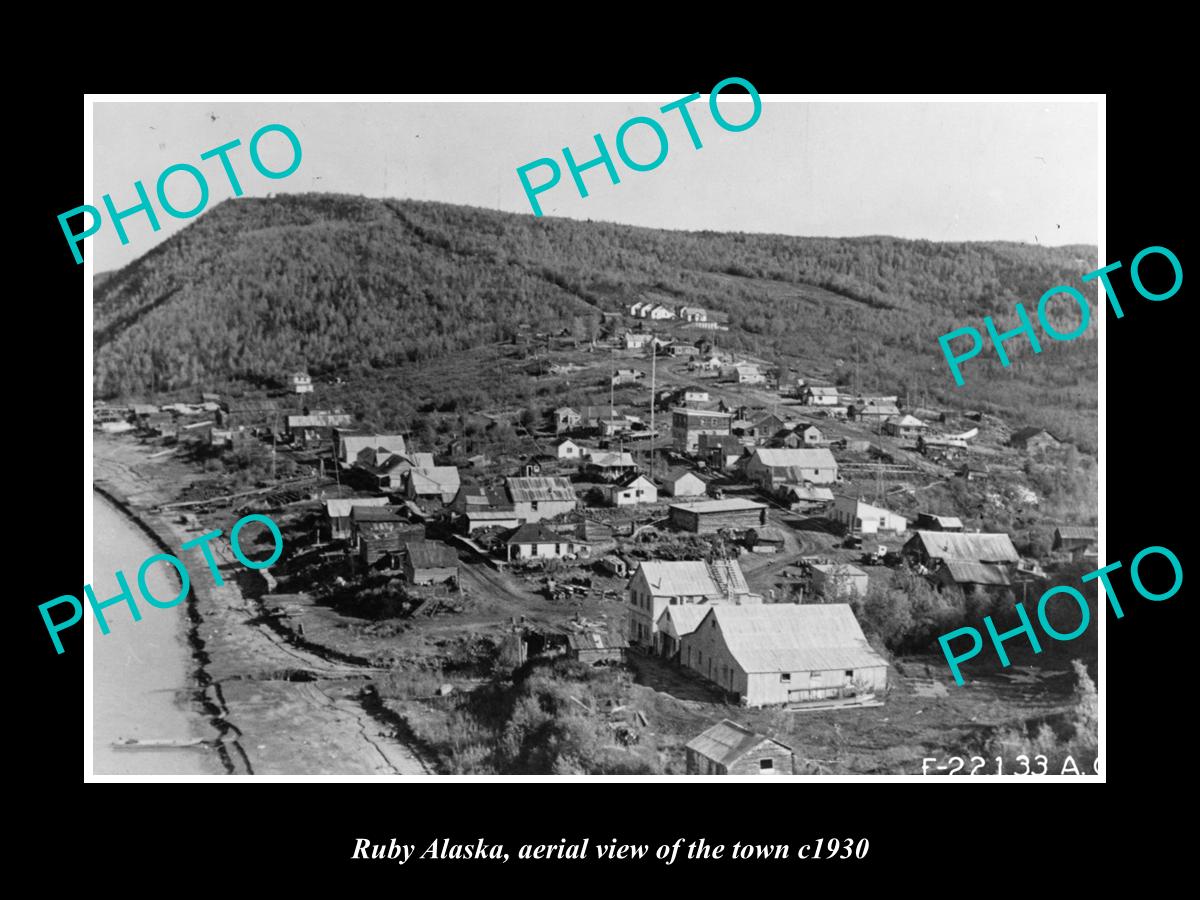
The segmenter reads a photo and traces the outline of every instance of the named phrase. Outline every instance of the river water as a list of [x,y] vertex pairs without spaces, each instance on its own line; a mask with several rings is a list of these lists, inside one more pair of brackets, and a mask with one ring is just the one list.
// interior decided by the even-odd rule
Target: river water
[[[84,613],[93,626],[93,725],[94,774],[222,774],[224,770],[215,752],[201,748],[113,749],[112,742],[127,738],[186,741],[213,735],[192,697],[195,686],[190,674],[194,666],[186,639],[186,601],[169,609],[158,609],[141,600],[136,581],[137,570],[146,558],[160,551],[142,530],[102,496],[94,494],[94,567],[92,587],[99,601],[119,594],[115,571],[124,572],[143,619],[135,623],[125,603],[104,609],[111,633],[104,635],[90,609]],[[147,572],[147,586],[155,597],[166,600],[179,595],[178,575],[168,563],[158,562]]]

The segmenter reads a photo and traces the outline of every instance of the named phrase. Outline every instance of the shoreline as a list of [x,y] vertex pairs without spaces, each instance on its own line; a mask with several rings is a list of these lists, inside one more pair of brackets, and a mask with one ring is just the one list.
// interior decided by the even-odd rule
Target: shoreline
[[[253,774],[249,761],[237,738],[227,741],[228,734],[236,734],[239,739],[241,732],[223,717],[227,712],[220,703],[219,685],[215,686],[216,702],[208,696],[208,688],[214,684],[207,668],[209,657],[204,648],[205,643],[198,633],[203,620],[198,609],[197,591],[193,585],[184,601],[187,625],[183,629],[191,663],[189,676],[196,688],[190,692],[190,705],[195,707],[186,711],[202,716],[216,733],[216,738],[200,736],[215,749],[226,774]],[[148,538],[162,552],[174,555],[175,551],[162,533],[149,520],[150,513],[146,511],[139,514],[132,509],[130,502],[112,487],[102,487],[93,480],[92,489]],[[234,759],[226,747],[230,745],[235,749],[246,771],[240,773]]]
[[185,562],[192,577],[186,604],[186,640],[191,653],[194,701],[217,736],[210,739],[228,775],[377,775],[436,774],[416,745],[370,709],[368,689],[378,669],[279,627],[259,597],[260,588],[249,579],[262,574],[246,569],[232,554],[227,539],[227,511],[207,516],[200,527],[172,521],[158,507],[169,502],[194,471],[171,458],[151,459],[145,448],[132,441],[95,436],[93,490],[139,528],[163,552],[179,557],[181,544],[206,531],[221,527],[223,536],[210,544],[225,583],[216,586],[208,572]]

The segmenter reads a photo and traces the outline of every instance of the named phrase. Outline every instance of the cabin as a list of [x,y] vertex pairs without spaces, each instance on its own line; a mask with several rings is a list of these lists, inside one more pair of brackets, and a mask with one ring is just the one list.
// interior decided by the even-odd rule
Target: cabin
[[856,420],[868,425],[879,424],[892,417],[899,418],[900,414],[897,406],[893,403],[867,401],[863,403],[853,404],[848,407],[847,416],[850,420]]
[[838,387],[830,386],[806,385],[801,389],[800,398],[803,404],[814,406],[839,406],[839,400]]
[[1098,533],[1096,528],[1091,526],[1064,526],[1056,527],[1054,534],[1052,549],[1056,551],[1065,551],[1071,554],[1072,558],[1095,555],[1097,551]]
[[834,502],[835,496],[831,489],[809,485],[790,483],[784,483],[777,488],[777,495],[789,510],[804,512],[813,511],[824,508],[828,504]]
[[624,346],[626,350],[637,350],[642,349],[648,345],[654,337],[652,333],[648,332],[631,332],[627,331],[624,336]]
[[662,479],[664,493],[675,498],[705,496],[707,491],[707,484],[692,471],[678,466],[669,470]]
[[956,560],[1015,565],[1019,560],[1019,556],[1008,534],[934,532],[919,530],[902,547],[902,554],[911,562],[923,565],[932,570],[944,560]]
[[742,456],[746,448],[737,437],[730,434],[700,434],[698,440],[697,454],[710,466],[720,471],[729,471]]
[[348,429],[334,428],[333,435],[338,460],[347,465],[353,464],[358,458],[360,451],[369,448],[388,451],[401,456],[407,455],[406,435],[402,434],[377,434],[355,431]]
[[861,500],[842,496],[835,499],[830,517],[835,521],[845,526],[847,531],[865,535],[886,531],[899,533],[907,530],[907,519],[884,508],[865,503]]
[[957,475],[969,481],[974,480],[983,480],[989,478],[991,473],[987,464],[978,460],[968,459],[963,462],[956,470]]
[[405,579],[411,584],[418,585],[437,584],[459,580],[459,561],[456,553],[449,547],[443,544],[423,540],[405,542]]
[[314,388],[312,378],[309,374],[300,372],[292,374],[290,379],[292,390],[295,394],[300,394],[313,392]]
[[608,505],[618,507],[656,503],[658,499],[658,487],[644,475],[636,472],[630,472],[611,484],[602,489]]
[[578,504],[574,489],[569,479],[559,476],[542,476],[538,477],[508,477],[505,484],[513,509],[517,517],[526,522],[538,522],[575,510]]
[[735,697],[745,706],[857,703],[887,688],[887,663],[870,647],[848,604],[830,603],[801,605],[784,603],[748,605],[713,604],[699,626],[681,640],[680,663]]
[[761,603],[761,596],[752,594],[736,561],[722,560],[709,563],[702,561],[670,561],[654,560],[642,562],[634,573],[627,590],[630,613],[628,634],[636,644],[661,651],[661,645],[656,636],[658,619],[666,608],[679,605],[724,603]]
[[423,537],[423,527],[404,521],[392,508],[355,506],[350,513],[353,540],[363,562],[370,567],[382,560],[391,568],[398,568],[404,540]]
[[414,468],[409,471],[405,487],[405,497],[410,500],[435,501],[448,504],[454,500],[460,489],[460,474],[456,466],[435,466],[431,468]]
[[741,429],[743,436],[756,439],[769,438],[784,429],[786,424],[784,420],[773,413],[768,412],[760,414],[750,421],[749,425],[743,425]]
[[1028,427],[1014,432],[1010,438],[1010,445],[1015,448],[1023,450],[1032,455],[1039,455],[1060,450],[1065,445],[1044,428]]
[[587,477],[601,481],[614,482],[637,471],[637,467],[631,453],[624,452],[594,451],[584,460],[583,471]]
[[851,564],[815,564],[810,566],[813,590],[828,602],[848,602],[855,598],[860,598],[866,595],[869,584],[869,575]]
[[389,497],[366,497],[362,498],[330,499],[325,501],[326,516],[331,540],[345,540],[351,538],[352,534],[351,511],[355,506],[372,507],[386,507],[389,503]]
[[703,308],[683,305],[678,308],[677,312],[678,318],[683,321],[691,323],[696,322],[708,322],[708,312]]
[[560,433],[572,430],[580,426],[582,419],[581,414],[572,408],[563,406],[554,410],[552,415],[554,422],[556,433]]
[[789,432],[782,440],[783,446],[794,449],[804,447],[816,447],[826,443],[823,433],[817,426],[810,424],[798,426]]
[[791,775],[794,771],[794,751],[787,745],[726,719],[702,732],[686,744],[686,770],[688,775],[766,776]]
[[918,513],[914,528],[918,530],[950,532],[963,532],[963,523],[958,517],[937,515],[928,513]]
[[662,304],[657,304],[652,307],[645,313],[645,317],[654,320],[667,320],[675,318],[675,312],[669,307]]
[[745,467],[745,475],[747,479],[756,483],[764,490],[773,493],[781,484],[792,483],[832,484],[838,482],[838,465],[831,452],[825,448],[788,449],[784,448],[760,448],[753,451]]
[[723,372],[723,379],[731,380],[739,384],[765,384],[766,378],[760,370],[757,365],[749,363],[736,363]]
[[716,410],[705,410],[681,407],[671,409],[673,448],[680,452],[695,452],[699,446],[699,440],[702,435],[730,436],[733,414]]
[[555,531],[538,522],[521,524],[505,540],[506,559],[510,561],[530,559],[556,559],[579,555],[582,551],[585,556],[587,549],[586,543]]
[[784,551],[786,547],[786,542],[782,531],[772,526],[766,526],[750,530],[746,533],[746,544],[752,552],[760,554],[776,554]]
[[668,510],[670,524],[677,529],[702,534],[715,533],[722,530],[742,530],[766,525],[767,504],[741,499],[734,499],[709,500],[681,505],[672,504]]
[[562,460],[577,461],[584,456],[584,448],[572,440],[567,438],[557,440],[554,445],[556,458]]
[[892,416],[883,422],[883,432],[903,440],[915,440],[925,433],[928,426],[919,419],[911,415]]
[[567,653],[568,657],[579,662],[592,665],[620,663],[624,661],[626,651],[629,645],[625,638],[618,635],[605,634],[597,631],[586,631],[579,633],[569,633],[567,637]]

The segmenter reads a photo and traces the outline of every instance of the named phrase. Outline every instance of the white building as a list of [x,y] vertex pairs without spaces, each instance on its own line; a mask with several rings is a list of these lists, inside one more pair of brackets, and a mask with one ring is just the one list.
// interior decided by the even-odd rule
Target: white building
[[848,531],[864,534],[874,534],[881,531],[902,532],[907,531],[907,521],[905,517],[894,513],[884,508],[865,503],[862,500],[841,496],[835,499],[831,515],[833,520],[846,526]]

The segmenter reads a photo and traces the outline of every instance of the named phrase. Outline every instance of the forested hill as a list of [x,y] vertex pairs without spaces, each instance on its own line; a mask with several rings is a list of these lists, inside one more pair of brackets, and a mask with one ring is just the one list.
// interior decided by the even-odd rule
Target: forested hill
[[[1010,243],[938,243],[881,237],[843,239],[671,231],[520,215],[429,202],[372,200],[342,195],[310,194],[226,201],[138,260],[105,278],[95,289],[96,396],[143,394],[232,382],[266,384],[297,367],[316,374],[404,364],[510,338],[526,322],[541,330],[569,328],[582,337],[596,333],[602,311],[618,311],[647,290],[724,313],[732,328],[717,343],[793,365],[827,367],[836,358],[860,360],[863,384],[893,393],[910,390],[952,395],[950,375],[936,343],[938,334],[993,313],[999,323],[1013,322],[1013,303],[1022,300],[1030,311],[1048,286],[1079,285],[1080,275],[1096,267],[1095,247],[1042,248]],[[1093,332],[1074,343],[1053,344],[997,379],[998,367],[981,364],[967,375],[978,404],[994,382],[1036,404],[1046,388],[1077,389],[1080,408],[1095,407],[1096,359]]]

